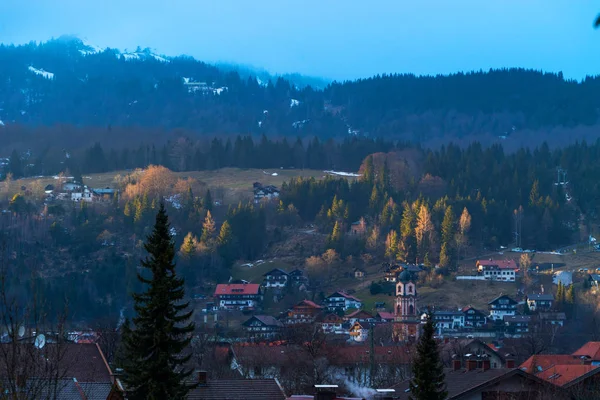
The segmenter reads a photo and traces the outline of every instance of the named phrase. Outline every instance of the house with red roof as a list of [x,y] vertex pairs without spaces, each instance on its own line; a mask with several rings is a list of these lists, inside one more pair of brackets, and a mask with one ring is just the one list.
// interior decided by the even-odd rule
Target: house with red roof
[[355,297],[343,291],[337,291],[330,295],[325,299],[325,306],[327,310],[331,312],[346,311],[351,308],[360,309],[362,306],[362,301]]
[[287,313],[287,317],[285,321],[286,324],[296,324],[300,323],[305,324],[314,322],[317,316],[323,311],[323,307],[309,300],[302,300],[302,301],[293,306]]
[[262,302],[263,296],[259,284],[242,283],[240,284],[218,284],[214,293],[214,297],[218,305],[222,309],[249,310],[257,308]]
[[476,263],[478,273],[488,280],[511,282],[515,282],[517,273],[519,269],[514,260],[496,260],[490,259],[488,260],[478,260]]
[[326,333],[343,334],[347,333],[343,328],[344,323],[344,319],[340,316],[334,313],[331,313],[326,315],[319,319],[319,322],[321,326],[322,331]]

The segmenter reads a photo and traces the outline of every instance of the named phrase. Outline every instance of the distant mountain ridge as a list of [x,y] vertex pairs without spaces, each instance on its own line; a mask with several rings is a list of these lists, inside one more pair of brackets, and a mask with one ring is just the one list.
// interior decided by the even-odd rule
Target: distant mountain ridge
[[557,128],[570,130],[597,125],[600,107],[600,86],[597,78],[588,78],[581,82],[567,81],[561,75],[521,69],[492,70],[443,76],[385,75],[341,83],[295,74],[273,76],[265,71],[251,67],[227,64],[211,65],[188,56],[166,57],[147,48],[128,51],[97,47],[75,36],[62,36],[47,42],[0,46],[0,130],[14,124],[39,125],[68,124],[80,126],[131,126],[167,129],[183,128],[196,134],[251,134],[256,135],[318,137],[370,136],[422,142],[449,139],[488,137],[501,142],[516,134],[546,132]]

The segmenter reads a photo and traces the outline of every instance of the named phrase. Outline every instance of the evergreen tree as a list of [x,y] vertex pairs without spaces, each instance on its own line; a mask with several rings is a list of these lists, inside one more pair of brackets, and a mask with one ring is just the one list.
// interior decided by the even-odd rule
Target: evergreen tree
[[366,158],[364,165],[362,176],[362,179],[370,185],[373,185],[374,181],[375,174],[374,173],[374,166],[373,157],[374,156],[370,155]]
[[342,238],[342,233],[341,228],[339,222],[336,221],[333,228],[331,235],[329,236],[327,240],[328,244],[328,248],[335,248],[333,249],[339,248]]
[[442,267],[447,267],[451,265],[449,253],[448,255],[448,243],[444,242],[441,247],[439,259],[439,266]]
[[565,293],[565,298],[564,300],[566,304],[573,305],[575,302],[575,291],[574,284],[570,284],[568,288]]
[[223,260],[226,267],[230,266],[236,258],[238,253],[237,248],[231,227],[227,219],[221,226],[219,234],[217,240],[218,247],[218,251]]
[[208,211],[212,211],[213,203],[212,196],[210,190],[208,189],[204,198],[203,204],[203,208],[207,210]]
[[189,232],[184,239],[184,240],[180,249],[180,252],[182,256],[189,259],[189,258],[193,257],[196,251],[197,247],[197,241],[196,239],[191,232]]
[[442,243],[446,243],[449,247],[454,238],[454,218],[455,218],[452,206],[447,206],[445,210],[444,216],[441,229],[442,229]]
[[432,315],[428,315],[426,323],[423,326],[423,332],[419,339],[417,346],[417,353],[412,366],[413,377],[410,383],[410,399],[415,400],[442,400],[446,399],[447,395],[443,365],[440,358],[437,342],[434,338],[435,332],[435,325]]
[[562,310],[565,298],[564,287],[561,281],[558,282],[555,304],[558,310]]
[[388,234],[386,240],[386,244],[385,242],[386,247],[385,256],[390,260],[395,258],[398,252],[398,240],[397,233],[395,230],[391,230]]
[[127,321],[123,330],[123,352],[122,357],[124,374],[123,379],[128,390],[128,399],[137,400],[184,399],[191,388],[185,381],[192,372],[184,367],[192,355],[183,356],[182,352],[189,346],[194,325],[190,320],[193,311],[186,311],[190,303],[182,303],[184,296],[184,281],[176,275],[174,259],[175,253],[174,244],[169,232],[170,227],[164,205],[161,203],[153,230],[144,246],[149,255],[141,263],[151,277],[138,274],[139,281],[146,286],[145,291],[133,295],[135,315],[132,327]]
[[213,243],[215,237],[216,231],[215,223],[209,210],[204,220],[202,234],[200,240],[201,243],[209,247],[211,247]]

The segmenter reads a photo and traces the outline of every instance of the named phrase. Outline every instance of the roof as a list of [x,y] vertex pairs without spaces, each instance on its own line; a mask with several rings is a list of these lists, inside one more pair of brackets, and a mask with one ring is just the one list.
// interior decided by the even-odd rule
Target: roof
[[547,381],[559,386],[564,386],[573,381],[593,371],[596,373],[600,372],[599,366],[577,364],[579,365],[568,365],[556,365],[536,374],[536,376]]
[[290,270],[289,275],[303,275],[303,271],[299,269],[295,269],[291,271]]
[[551,294],[530,294],[532,295],[527,295],[528,300],[535,301],[552,301],[554,300],[554,296]]
[[352,318],[374,318],[373,315],[363,310],[359,310],[352,312],[352,313],[345,316],[345,318],[349,319]]
[[312,301],[308,300],[305,299],[293,306],[292,308],[303,306],[308,306],[308,307],[320,309],[323,308],[323,307],[317,304]]
[[510,300],[510,304],[518,304],[518,302],[511,298],[507,295],[500,295],[488,303],[488,305],[492,304],[499,300],[503,298],[508,298],[506,299]]
[[[311,395],[291,395],[293,396],[287,398],[286,400],[311,400],[315,399],[315,397]],[[364,398],[352,397],[337,397],[337,396],[332,400],[365,400]]]
[[268,315],[255,315],[243,323],[244,327],[245,326],[249,325],[250,322],[255,319],[268,326],[282,327],[283,325],[281,322],[272,316]]
[[440,344],[438,347],[442,355],[451,355],[462,352],[467,353],[481,353],[473,346],[478,346],[482,351],[486,353],[490,352],[498,356],[501,360],[505,359],[495,346],[487,344],[479,339],[472,338],[474,339],[459,339],[451,340],[446,343]]
[[518,268],[514,260],[493,260],[489,259],[491,260],[478,260],[477,262],[477,266],[479,266],[496,267],[500,269],[518,269]]
[[563,312],[540,312],[537,317],[541,320],[566,320],[566,314]]
[[287,275],[289,274],[285,271],[279,268],[276,268],[264,274],[263,276],[273,275],[276,274],[280,274]]
[[408,269],[404,269],[400,274],[398,277],[398,279],[402,282],[408,282],[412,280],[412,276]]
[[[560,394],[555,386],[519,369],[494,368],[483,371],[480,369],[469,371],[463,369],[456,371],[448,367],[445,371],[445,382],[449,400],[467,398],[467,395],[473,391],[480,390],[512,377],[517,376],[533,381],[546,387],[554,394]],[[406,399],[410,397],[409,384],[409,379],[393,387],[399,395],[398,399]]]
[[462,316],[463,314],[463,312],[458,310],[433,310],[433,313],[434,319],[436,315],[458,315]]
[[600,281],[600,275],[596,274],[589,274],[589,277],[594,281]]
[[227,295],[249,295],[247,294],[255,295],[259,293],[260,285],[258,284],[218,284],[215,290],[214,296]]
[[113,385],[109,382],[103,383],[79,382],[73,378],[67,378],[54,380],[53,378],[45,379],[32,378],[27,380],[21,394],[29,398],[38,398],[42,399],[51,398],[57,400],[106,400],[110,393]]
[[529,373],[536,374],[545,370],[553,366],[560,365],[581,365],[582,361],[578,357],[571,355],[533,355],[520,365],[519,368]]
[[390,319],[392,320],[395,319],[395,315],[393,313],[387,312],[378,312],[376,316],[377,317],[381,319],[387,320]]
[[527,315],[504,315],[503,320],[506,322],[512,322],[516,323],[523,322],[531,322],[531,316]]
[[335,292],[326,298],[337,297],[343,297],[347,299],[352,300],[359,302],[363,302],[361,300],[357,298],[342,291],[339,291]]
[[[370,363],[371,357],[371,347],[368,345],[350,345],[348,346],[331,346],[327,348],[327,358],[332,365],[349,365],[366,364]],[[375,364],[401,364],[410,365],[412,361],[413,348],[405,345],[390,346],[373,346]]]
[[571,354],[577,356],[585,356],[589,357],[594,360],[600,360],[600,342],[589,342]]
[[208,380],[207,385],[198,387],[190,391],[187,397],[188,400],[272,400],[284,400],[286,397],[281,387],[276,379],[233,379],[229,380]]
[[474,307],[469,305],[470,306],[463,307],[461,311],[464,313],[465,313],[470,310],[473,310],[478,313],[483,314],[484,314],[483,312],[479,310]]

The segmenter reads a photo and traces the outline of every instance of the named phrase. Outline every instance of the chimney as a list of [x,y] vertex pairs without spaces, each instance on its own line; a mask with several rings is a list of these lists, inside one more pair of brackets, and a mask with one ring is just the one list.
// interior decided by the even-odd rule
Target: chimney
[[337,385],[315,385],[316,391],[317,391],[315,397],[314,395],[314,400],[333,400],[337,397],[336,393]]
[[197,372],[196,370],[198,381],[199,386],[206,386],[207,384],[207,372],[202,370],[198,370]]
[[477,369],[477,360],[473,360],[469,359],[466,362],[466,370],[468,371],[472,371]]
[[453,362],[453,370],[456,371],[460,370],[462,368],[462,364],[460,359],[454,359]]
[[485,359],[483,360],[482,361],[482,371],[486,371],[490,369],[491,364],[489,359]]
[[513,359],[506,359],[506,368],[515,368],[515,360]]

